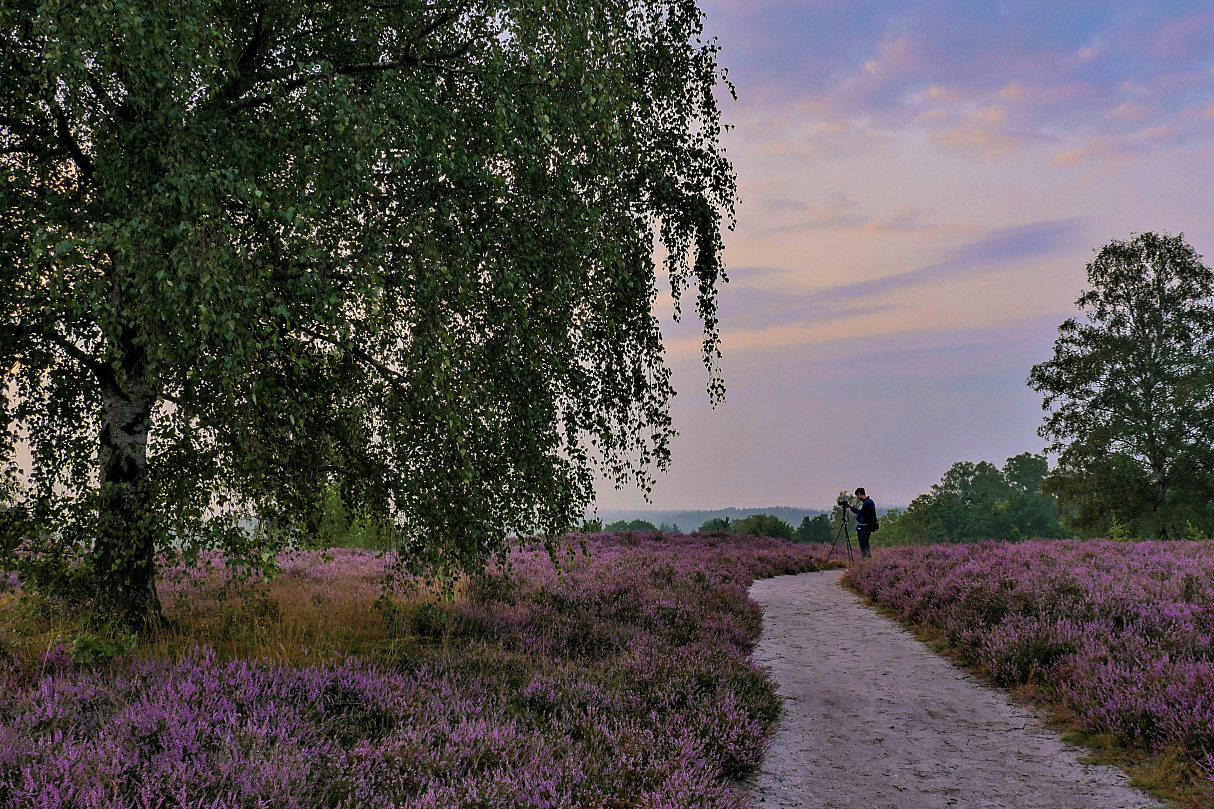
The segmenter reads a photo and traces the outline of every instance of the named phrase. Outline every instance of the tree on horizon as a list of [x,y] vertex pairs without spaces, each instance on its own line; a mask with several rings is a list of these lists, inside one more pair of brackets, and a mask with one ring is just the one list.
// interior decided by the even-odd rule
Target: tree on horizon
[[1192,525],[1210,534],[1214,526],[1214,273],[1181,235],[1142,233],[1129,239],[1109,241],[1086,267],[1089,287],[1076,301],[1081,314],[1061,323],[1052,359],[1032,367],[1028,384],[1043,395],[1044,422],[1038,432],[1059,455],[1059,464],[1044,482],[1044,490],[1059,498],[1068,524],[1087,535],[1106,534],[1116,521],[1139,537],[1182,538]]

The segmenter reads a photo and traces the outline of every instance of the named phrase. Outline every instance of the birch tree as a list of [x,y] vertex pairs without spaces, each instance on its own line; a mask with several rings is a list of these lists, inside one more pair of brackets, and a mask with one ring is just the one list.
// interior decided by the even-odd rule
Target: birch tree
[[101,612],[136,626],[158,611],[154,561],[162,550],[216,546],[242,551],[232,514],[255,513],[264,523],[295,527],[329,487],[395,523],[407,559],[445,576],[475,567],[502,549],[510,531],[560,533],[585,512],[595,474],[644,489],[669,460],[671,384],[654,307],[661,277],[702,319],[710,396],[720,398],[716,292],[723,279],[722,232],[732,221],[736,179],[722,148],[717,93],[729,91],[695,2],[679,0],[416,0],[313,3],[299,0],[106,1],[4,0],[0,12],[0,357],[5,374],[3,466],[11,474],[17,445],[28,441],[34,464],[18,499],[50,520],[47,536],[87,544]]

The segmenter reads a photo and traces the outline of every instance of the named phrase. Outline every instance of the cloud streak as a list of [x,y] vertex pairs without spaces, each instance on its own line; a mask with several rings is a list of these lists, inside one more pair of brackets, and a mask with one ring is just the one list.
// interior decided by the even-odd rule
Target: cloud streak
[[[1075,249],[1085,224],[1082,219],[1069,218],[1037,222],[994,230],[977,239],[951,249],[944,260],[910,270],[864,281],[806,289],[770,286],[788,273],[771,267],[741,267],[731,271],[739,283],[724,288],[719,299],[719,312],[726,350],[749,351],[774,349],[779,346],[821,342],[835,334],[849,333],[858,328],[879,330],[888,339],[890,333],[923,333],[922,325],[912,320],[888,317],[904,309],[902,300],[880,300],[894,293],[905,293],[912,289],[978,279],[1009,269],[1009,265],[1033,261]],[[693,318],[667,325],[665,332],[672,354],[680,355],[699,350],[698,325]]]
[[1075,247],[1084,223],[1079,217],[1033,223],[1000,229],[953,250],[950,257],[940,262],[869,281],[835,286],[826,292],[833,298],[856,299],[919,286],[972,277],[1001,270],[1009,262],[1033,259]]

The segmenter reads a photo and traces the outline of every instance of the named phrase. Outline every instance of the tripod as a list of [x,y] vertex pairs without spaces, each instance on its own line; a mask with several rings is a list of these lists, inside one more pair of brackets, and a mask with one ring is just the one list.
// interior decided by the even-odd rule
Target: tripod
[[829,563],[831,556],[832,556],[841,537],[845,538],[848,561],[849,563],[854,562],[852,546],[848,524],[850,515],[846,510],[842,518],[841,524],[836,534],[829,553],[824,565]]

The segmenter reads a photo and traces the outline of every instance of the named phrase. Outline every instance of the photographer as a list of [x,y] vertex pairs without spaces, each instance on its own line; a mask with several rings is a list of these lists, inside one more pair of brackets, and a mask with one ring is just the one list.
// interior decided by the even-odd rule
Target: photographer
[[871,557],[870,544],[870,534],[879,527],[876,512],[875,502],[866,495],[864,487],[859,487],[855,489],[855,496],[860,499],[862,505],[858,507],[847,505],[850,510],[857,515],[856,532],[862,558]]

